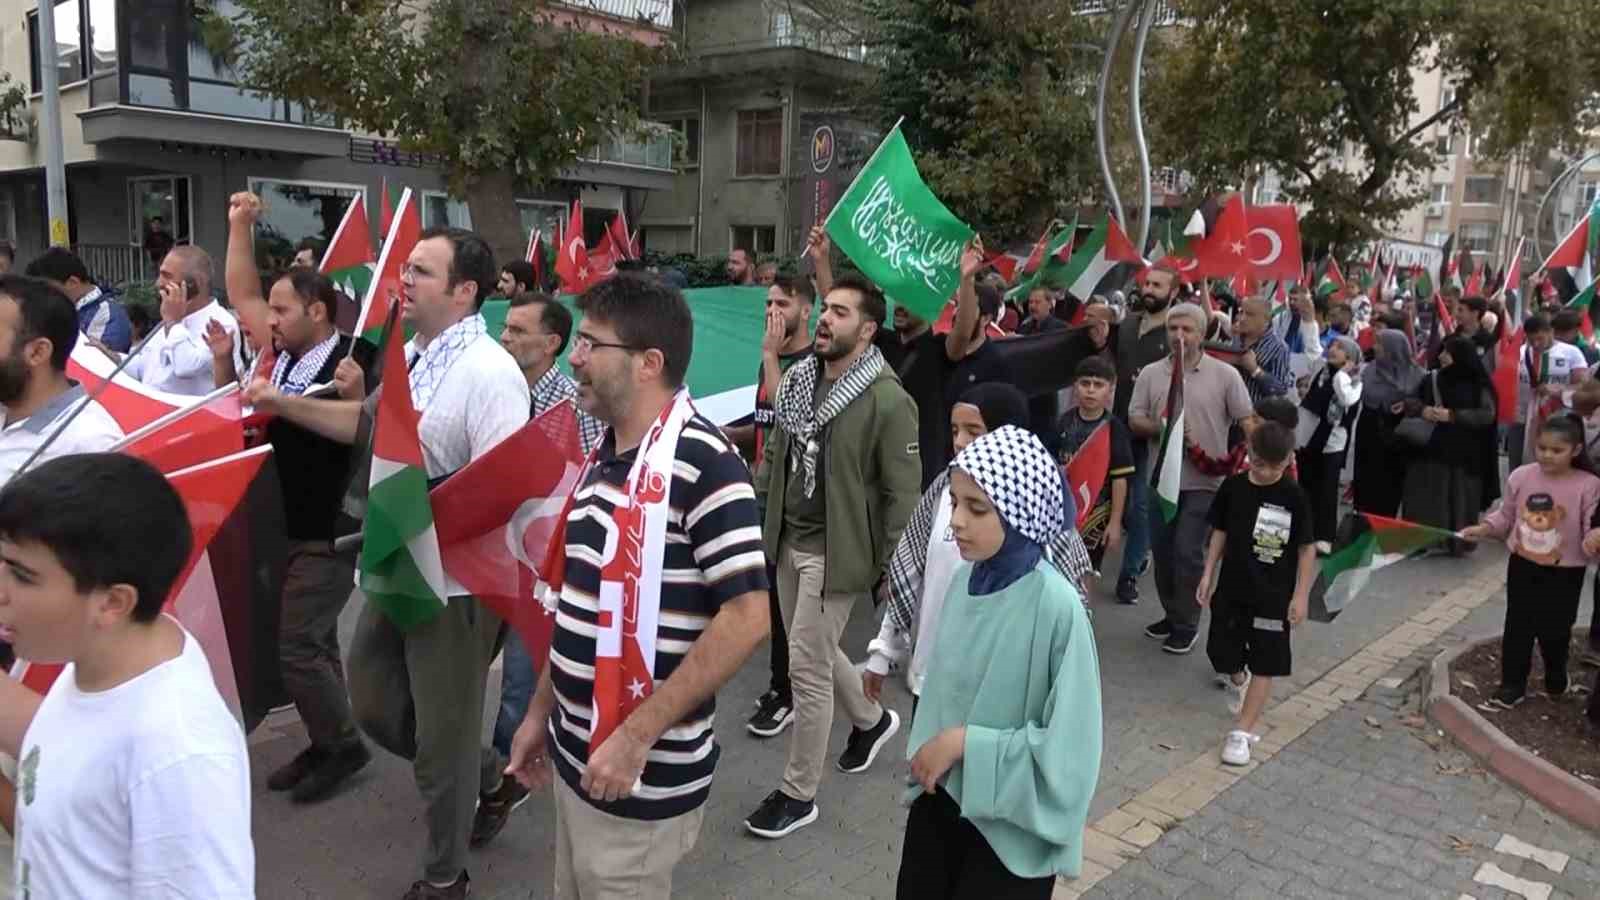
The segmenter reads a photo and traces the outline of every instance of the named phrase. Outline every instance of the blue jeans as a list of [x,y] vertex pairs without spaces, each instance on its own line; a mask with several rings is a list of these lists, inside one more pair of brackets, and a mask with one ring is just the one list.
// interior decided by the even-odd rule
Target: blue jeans
[[1124,516],[1124,536],[1120,578],[1135,579],[1139,576],[1139,568],[1150,550],[1151,538],[1149,514],[1150,499],[1148,443],[1144,441],[1135,441],[1132,448],[1137,470],[1130,481]]
[[538,673],[534,672],[531,659],[522,640],[514,629],[509,629],[504,647],[502,686],[499,712],[493,729],[493,745],[503,758],[509,759],[512,740],[526,713],[537,682]]

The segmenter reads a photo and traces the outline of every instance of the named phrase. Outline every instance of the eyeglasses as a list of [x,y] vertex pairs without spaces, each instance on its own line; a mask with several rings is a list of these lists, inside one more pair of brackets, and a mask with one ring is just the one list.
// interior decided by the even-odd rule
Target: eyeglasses
[[629,344],[613,342],[605,342],[596,340],[590,336],[580,332],[573,341],[572,352],[587,354],[596,349],[618,349],[630,352],[638,352],[644,349]]

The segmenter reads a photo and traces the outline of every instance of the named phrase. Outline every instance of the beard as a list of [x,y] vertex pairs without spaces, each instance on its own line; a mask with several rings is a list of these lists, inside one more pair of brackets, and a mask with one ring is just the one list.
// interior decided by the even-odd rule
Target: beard
[[29,384],[31,374],[28,367],[17,355],[14,354],[0,361],[0,405],[11,405],[21,398]]
[[813,350],[816,355],[825,362],[833,362],[844,358],[854,351],[859,341],[859,334],[842,336],[851,339],[847,341],[841,339],[841,335],[835,332],[828,336],[828,349],[824,350],[818,348],[813,343]]

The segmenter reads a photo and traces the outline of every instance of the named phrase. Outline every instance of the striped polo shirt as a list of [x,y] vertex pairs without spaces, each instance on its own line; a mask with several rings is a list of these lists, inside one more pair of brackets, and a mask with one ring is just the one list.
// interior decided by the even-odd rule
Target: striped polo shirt
[[[578,490],[567,521],[565,578],[557,608],[549,668],[557,702],[549,725],[557,771],[578,794],[600,810],[623,818],[659,820],[684,814],[705,803],[719,751],[713,735],[714,698],[710,698],[662,736],[649,751],[640,792],[611,804],[591,801],[579,785],[587,760],[591,726],[598,593],[603,550],[614,504],[622,497],[635,453],[615,454],[614,434],[608,429],[594,462]],[[658,686],[669,678],[724,602],[750,592],[768,590],[757,508],[747,466],[714,424],[697,414],[686,422],[677,445],[669,496],[670,512],[666,532],[654,677]]]

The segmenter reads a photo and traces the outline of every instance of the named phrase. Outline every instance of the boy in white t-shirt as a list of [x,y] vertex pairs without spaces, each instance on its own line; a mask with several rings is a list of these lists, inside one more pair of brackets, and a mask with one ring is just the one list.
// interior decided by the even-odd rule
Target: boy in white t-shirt
[[254,897],[254,856],[250,833],[250,787],[245,736],[217,691],[200,644],[161,609],[191,550],[192,534],[183,503],[164,477],[147,463],[120,454],[84,454],[53,459],[11,480],[0,493],[0,633],[23,659],[67,664],[43,699],[11,678],[0,678],[0,751],[16,756],[14,881],[18,898]]
[[1524,325],[1525,344],[1518,357],[1518,395],[1514,423],[1507,427],[1508,472],[1533,459],[1531,451],[1533,436],[1526,428],[1529,417],[1529,406],[1535,401],[1557,410],[1563,405],[1566,393],[1587,379],[1588,363],[1582,351],[1574,345],[1557,340],[1550,319],[1537,313],[1526,319]]

